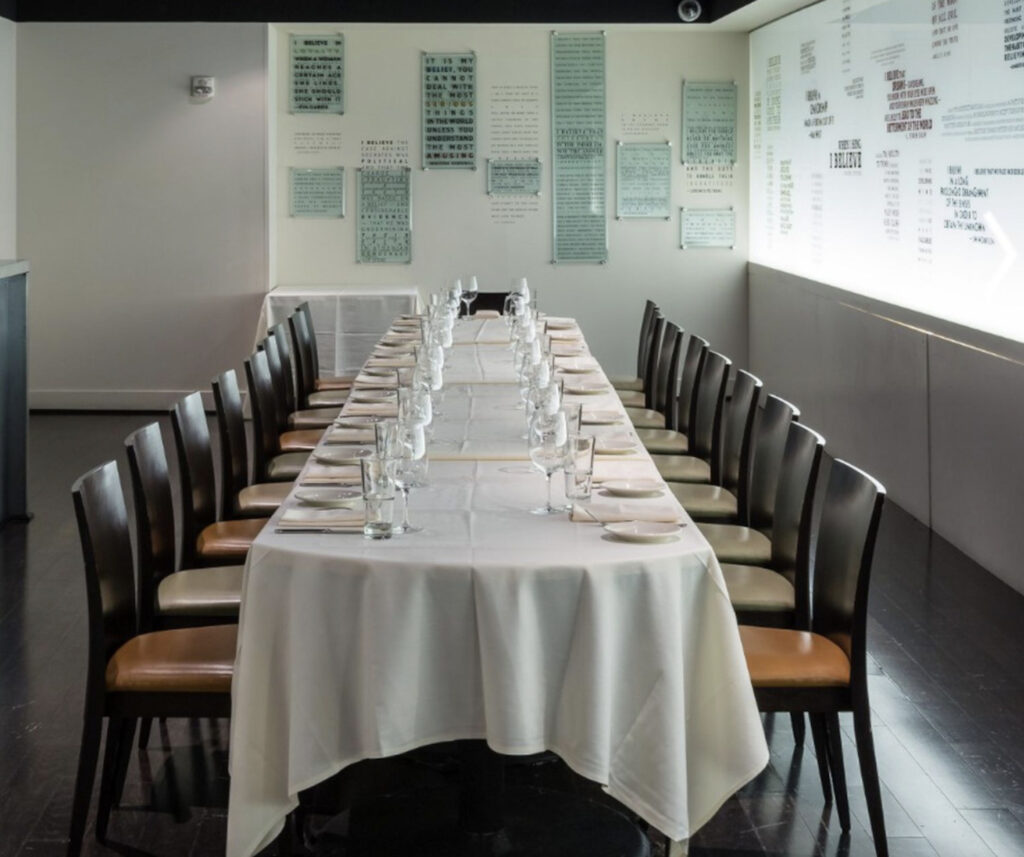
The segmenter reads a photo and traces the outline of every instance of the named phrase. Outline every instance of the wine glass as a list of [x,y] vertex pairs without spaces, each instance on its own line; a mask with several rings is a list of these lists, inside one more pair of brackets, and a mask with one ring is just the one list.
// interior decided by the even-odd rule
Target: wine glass
[[528,435],[528,443],[530,459],[534,466],[545,474],[547,486],[547,500],[544,506],[531,510],[533,514],[544,515],[556,514],[564,510],[552,506],[551,498],[551,475],[564,465],[567,452],[568,436],[565,413],[558,407],[552,413],[549,407],[541,406],[534,413],[531,419]]
[[469,317],[471,306],[478,296],[478,281],[476,276],[471,276],[467,285],[463,290],[461,294],[461,300],[465,307],[465,315]]
[[398,424],[391,462],[393,481],[403,496],[403,512],[401,522],[392,528],[392,532],[398,534],[420,532],[423,527],[413,526],[409,520],[409,491],[415,487],[422,487],[426,481],[427,463],[425,430],[422,424],[411,422]]

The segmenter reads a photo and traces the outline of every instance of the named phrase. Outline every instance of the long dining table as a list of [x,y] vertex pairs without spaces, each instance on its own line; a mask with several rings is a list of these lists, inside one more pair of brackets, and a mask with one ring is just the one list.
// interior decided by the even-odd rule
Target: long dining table
[[[300,486],[343,485],[357,479],[354,468],[309,460],[292,493],[254,542],[246,564],[232,698],[227,857],[249,857],[274,840],[301,792],[360,760],[396,755],[425,745],[459,739],[483,739],[498,754],[521,755],[550,751],[672,839],[684,842],[768,762],[768,750],[721,571],[712,549],[667,489],[655,499],[619,500],[606,496],[600,485],[612,479],[661,479],[641,443],[623,453],[634,434],[620,402],[575,324],[565,319],[552,331],[556,365],[565,379],[566,401],[583,403],[583,430],[598,437],[592,508],[601,519],[647,518],[679,521],[678,539],[651,544],[617,541],[585,514],[538,516],[529,511],[544,502],[544,477],[528,463],[525,424],[503,319],[459,320],[445,373],[445,393],[428,450],[428,485],[411,491],[411,517],[423,531],[374,542],[355,532],[290,531],[288,522],[331,521],[334,510],[306,512],[295,494]],[[367,369],[407,364],[414,327],[398,322],[368,362]],[[328,429],[317,450],[343,449],[337,442],[369,436],[357,428]],[[352,395],[341,416],[381,413],[381,406]],[[356,379],[369,387],[385,381],[376,374]]]

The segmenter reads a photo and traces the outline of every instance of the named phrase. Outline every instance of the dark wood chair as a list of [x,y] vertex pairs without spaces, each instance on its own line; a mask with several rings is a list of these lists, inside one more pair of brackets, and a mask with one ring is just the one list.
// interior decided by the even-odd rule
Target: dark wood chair
[[759,708],[767,712],[809,712],[813,730],[827,738],[827,761],[836,797],[841,827],[845,832],[851,828],[838,712],[852,712],[859,761],[876,855],[888,857],[883,808],[871,727],[866,664],[866,627],[872,559],[886,489],[873,478],[844,461],[834,461],[825,495],[814,560],[814,592],[809,631],[740,625],[740,636]]
[[[483,311],[489,314],[497,312],[500,316],[503,312],[508,292],[479,291],[476,298],[471,305],[469,311],[468,315],[475,315],[479,312]],[[463,317],[467,315],[465,304],[460,301],[459,316]]]
[[760,379],[741,369],[736,374],[732,395],[727,405],[723,425],[721,482],[717,484],[670,482],[669,487],[692,519],[699,521],[734,523],[738,521],[740,508],[748,503],[753,428],[763,384]]
[[279,405],[277,419],[280,446],[284,452],[313,450],[322,437],[323,429],[332,422],[337,412],[337,408],[325,409],[320,413],[298,417],[305,424],[320,423],[315,427],[295,429],[290,428],[291,416],[297,409],[295,370],[289,324],[285,321],[269,328],[267,340],[273,339],[274,347],[264,343],[258,347],[266,350],[273,383],[278,396]]
[[245,362],[245,370],[249,390],[253,427],[253,480],[261,482],[291,482],[298,476],[309,457],[309,452],[282,452],[276,414],[277,405],[268,363],[266,350],[254,352]]
[[339,380],[339,385],[345,383],[344,387],[319,383],[319,360],[308,302],[304,303],[289,317],[288,322],[291,331],[297,371],[297,381],[296,396],[299,410],[304,410],[331,407],[339,408],[345,404],[352,379]]
[[250,480],[245,424],[241,397],[236,374],[233,369],[216,376],[211,383],[218,423],[218,433],[220,441],[221,482],[219,516],[221,520],[240,518],[270,517],[287,496],[291,487],[287,482],[256,482]]
[[[622,404],[627,408],[644,408],[653,409],[652,393],[658,368],[667,319],[656,309],[652,323],[650,335],[650,341],[643,368],[640,373],[642,384],[640,390],[616,390]],[[654,427],[663,427],[662,423]]]
[[659,365],[652,374],[652,386],[647,391],[655,407],[645,407],[624,406],[627,415],[636,430],[662,431],[667,433],[676,431],[677,402],[679,391],[679,383],[683,354],[684,331],[672,322],[665,322],[660,348]]
[[680,455],[689,453],[688,434],[693,423],[696,406],[695,392],[708,348],[707,340],[691,334],[688,338],[681,366],[678,372],[678,381],[669,400],[669,414],[666,418],[666,428],[636,428],[637,434],[650,454]]
[[630,391],[643,392],[644,386],[644,380],[643,375],[653,336],[653,326],[658,307],[652,300],[646,299],[638,338],[637,367],[635,376],[612,377],[610,381],[617,392],[625,392]]
[[689,455],[651,455],[652,460],[666,482],[691,482],[721,484],[722,444],[721,426],[724,403],[731,362],[727,357],[709,349],[705,356],[695,395],[694,421],[688,436]]
[[200,394],[196,392],[179,401],[171,410],[171,419],[180,470],[182,515],[180,561],[181,567],[217,566],[244,562],[250,545],[267,521],[263,518],[236,520],[218,520],[216,498],[216,478],[209,429]]
[[311,356],[310,365],[315,389],[319,391],[342,390],[348,390],[351,386],[354,378],[345,376],[331,377],[321,377],[319,371],[320,366],[315,327],[310,304],[306,301],[298,305],[295,311],[303,315],[310,336],[309,345]]
[[89,635],[88,661],[81,747],[78,764],[67,854],[72,857],[80,856],[99,754],[104,717],[108,721],[96,827],[97,838],[105,843],[111,809],[119,803],[137,719],[141,717],[230,717],[230,690],[237,639],[237,625],[221,625],[139,633],[132,554],[125,504],[116,463],[109,462],[84,475],[73,484],[72,493],[84,557]]

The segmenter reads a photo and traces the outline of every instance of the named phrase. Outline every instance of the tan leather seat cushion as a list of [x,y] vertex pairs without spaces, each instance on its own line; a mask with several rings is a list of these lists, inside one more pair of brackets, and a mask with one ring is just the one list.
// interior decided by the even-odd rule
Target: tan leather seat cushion
[[651,455],[652,460],[663,478],[668,482],[684,482],[709,483],[711,476],[710,465],[702,459],[693,456],[677,455]]
[[271,482],[294,481],[298,476],[309,457],[309,452],[288,452],[273,457],[267,465],[266,479]]
[[641,391],[633,390],[625,390],[615,389],[624,407],[632,407],[643,408],[645,404],[646,400],[645,394]]
[[644,379],[632,376],[617,376],[608,379],[617,392],[630,391],[643,391],[644,387]]
[[295,411],[290,414],[288,420],[290,426],[295,429],[325,428],[331,425],[340,412],[340,407],[333,408],[315,408]]
[[738,500],[733,494],[722,487],[708,484],[677,482],[669,482],[668,487],[693,520],[726,523],[734,523],[738,515]]
[[309,451],[315,448],[324,434],[323,429],[315,428],[285,432],[279,435],[279,441],[282,452]]
[[136,636],[116,651],[108,663],[106,671],[106,688],[111,692],[230,693],[236,651],[237,625],[213,626],[159,631]]
[[795,591],[793,585],[781,574],[771,569],[755,566],[724,563],[721,567],[732,605],[735,609],[750,612],[787,612],[795,610]]
[[637,430],[637,434],[649,453],[653,454],[676,455],[685,455],[688,451],[688,439],[686,435],[676,431],[665,429],[642,428]]
[[239,492],[236,502],[236,510],[240,516],[249,517],[269,516],[277,509],[289,494],[293,486],[290,482],[275,482],[273,483],[258,483],[246,487]]
[[319,391],[334,390],[346,390],[350,389],[354,380],[353,376],[342,377],[338,376],[337,377],[317,378],[314,383],[315,389]]
[[657,429],[665,429],[665,416],[659,412],[641,407],[626,407],[625,410],[628,417],[636,429],[644,428]]
[[756,530],[738,525],[703,523],[698,525],[702,533],[711,545],[720,563],[727,562],[748,565],[767,565],[771,560],[771,542],[766,536]]
[[309,394],[307,401],[311,408],[334,406],[341,407],[347,401],[348,395],[347,391],[343,390],[325,390]]
[[167,576],[159,584],[157,594],[158,609],[162,615],[177,616],[205,616],[212,617],[237,616],[239,609],[244,565],[232,565],[195,569],[187,569]]
[[244,562],[249,547],[269,519],[265,517],[241,520],[216,522],[205,527],[197,538],[197,555],[201,558],[222,564],[227,563]]
[[842,649],[826,638],[811,632],[741,625],[738,630],[754,687],[840,687],[848,685],[850,680],[850,663]]

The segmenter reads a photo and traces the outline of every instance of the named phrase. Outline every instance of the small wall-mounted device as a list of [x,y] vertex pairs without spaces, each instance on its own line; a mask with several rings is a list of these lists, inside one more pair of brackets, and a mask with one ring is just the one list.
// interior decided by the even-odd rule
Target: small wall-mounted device
[[696,0],[681,0],[677,7],[677,14],[681,21],[685,23],[694,23],[699,19],[703,11],[701,3]]
[[215,77],[211,76],[193,76],[191,79],[190,93],[192,98],[201,99],[209,99],[213,97],[215,93]]

